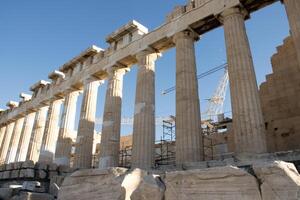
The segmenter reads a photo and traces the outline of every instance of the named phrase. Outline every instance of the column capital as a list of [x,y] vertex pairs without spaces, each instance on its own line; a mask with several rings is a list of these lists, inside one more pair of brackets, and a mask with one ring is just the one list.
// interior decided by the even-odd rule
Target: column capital
[[72,88],[69,88],[71,89],[68,89],[61,93],[61,96],[65,97],[65,96],[73,94],[71,95],[78,95],[83,91]]
[[83,81],[84,86],[85,85],[96,82],[100,85],[99,86],[103,84],[104,84],[104,80],[100,80],[94,77],[90,77],[84,80]]
[[195,32],[192,30],[189,29],[176,33],[175,34],[173,37],[173,42],[176,43],[178,39],[187,38],[194,39],[195,41],[199,40],[199,35]]
[[127,72],[131,70],[128,68],[119,68],[115,66],[114,66],[112,67],[111,67],[107,69],[106,70],[109,79],[114,78],[121,76],[122,76]]
[[136,54],[136,60],[137,58],[138,62],[140,62],[144,59],[145,59],[146,56],[148,56],[148,57],[151,61],[155,61],[162,56],[162,54],[154,49],[152,48],[148,48],[146,49],[141,51]]
[[219,15],[217,17],[218,20],[223,24],[225,18],[229,17],[233,15],[239,15],[243,16],[244,19],[247,18],[251,17],[250,16],[249,12],[244,8],[242,7],[232,7],[230,8],[229,8],[225,10]]

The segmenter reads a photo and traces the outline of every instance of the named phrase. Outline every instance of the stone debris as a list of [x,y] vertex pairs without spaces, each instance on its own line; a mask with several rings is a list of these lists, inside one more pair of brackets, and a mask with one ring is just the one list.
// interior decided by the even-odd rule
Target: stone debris
[[59,192],[58,199],[61,200],[76,200],[89,199],[106,200],[111,199],[120,200],[125,198],[125,192],[121,185],[124,178],[125,172],[126,174],[127,169],[121,168],[110,168],[108,169],[88,169],[77,171],[70,176],[65,179]]
[[125,200],[163,200],[164,197],[165,187],[164,183],[158,175],[155,175],[143,170],[139,169],[134,169],[133,171],[128,173],[125,177],[122,183],[122,187],[126,189],[126,195]]
[[263,200],[300,200],[300,177],[295,167],[292,163],[288,163],[281,161],[276,161],[274,162],[262,162],[254,164],[253,168],[254,172],[257,177],[259,181]]
[[228,200],[232,199],[247,200],[261,200],[259,189],[259,186],[254,176],[249,174],[243,170],[235,167],[229,166],[224,167],[219,167],[204,169],[193,170],[183,171],[167,172],[166,177],[164,181],[166,186],[165,200],[189,200],[193,199],[218,200]]

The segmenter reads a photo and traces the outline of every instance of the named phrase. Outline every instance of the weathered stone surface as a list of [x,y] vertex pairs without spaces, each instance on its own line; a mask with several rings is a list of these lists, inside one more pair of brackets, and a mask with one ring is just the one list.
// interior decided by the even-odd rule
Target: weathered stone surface
[[226,162],[225,161],[217,160],[213,160],[206,162],[208,163],[208,167],[219,167],[226,166]]
[[300,199],[300,176],[295,167],[292,163],[288,163],[281,161],[277,161],[273,162],[263,163],[265,162],[258,163],[253,166],[253,169],[261,184],[261,188],[262,196],[263,200],[296,200]]
[[10,163],[6,165],[6,170],[13,170],[14,168],[14,164],[12,163]]
[[14,165],[14,169],[20,169],[22,166],[23,162],[15,162]]
[[11,171],[4,171],[2,177],[2,179],[9,179],[11,174]]
[[204,162],[187,162],[182,165],[182,167],[184,170],[199,169],[204,169],[208,167],[208,165],[206,161],[202,161]]
[[37,192],[41,193],[42,192],[46,192],[46,188],[44,186],[43,187],[39,181],[24,181],[22,187],[22,189],[28,191],[33,192]]
[[47,163],[39,162],[38,161],[35,165],[35,168],[41,170],[47,170],[48,168],[48,167]]
[[66,176],[54,176],[50,179],[49,192],[50,194],[56,197],[58,196],[58,193],[61,186],[65,177]]
[[40,193],[26,192],[21,192],[19,195],[15,196],[10,200],[54,200],[54,197],[52,195],[44,193]]
[[150,174],[146,171],[144,171],[140,169],[135,169],[135,170],[126,175],[122,183],[122,187],[125,188],[126,192],[126,196],[125,200],[162,200],[164,196],[165,188],[165,186],[160,177],[156,175]]
[[35,174],[34,169],[22,169],[21,168],[19,177],[22,178],[34,178],[35,176]]
[[43,179],[47,178],[47,172],[44,170],[37,170],[36,173],[37,177],[41,179]]
[[258,183],[254,177],[246,172],[240,169],[230,166],[220,167],[196,170],[170,172],[166,174],[165,182],[167,189],[166,188],[165,199],[168,200],[189,200],[194,199],[217,200],[230,200],[234,199],[243,200],[261,200]]
[[124,178],[125,172],[126,174],[127,169],[121,168],[112,168],[108,169],[89,169],[77,171],[70,176],[65,179],[59,192],[58,199],[61,200],[76,200],[89,199],[106,200],[110,199],[115,200],[123,200],[125,197],[125,192],[121,185]]
[[11,188],[0,188],[0,199],[3,200],[10,200],[13,194],[13,189]]
[[49,170],[52,171],[56,171],[58,168],[57,164],[53,163],[49,164]]
[[56,171],[49,171],[48,174],[49,179],[53,178],[53,177],[58,175],[58,172]]
[[0,165],[0,171],[5,171],[6,167],[6,165],[4,164],[2,165]]
[[14,178],[18,178],[19,176],[20,170],[15,170],[11,171],[11,176],[9,177]]
[[23,161],[22,168],[29,168],[33,169],[35,166],[33,161],[31,160],[26,160],[24,163]]

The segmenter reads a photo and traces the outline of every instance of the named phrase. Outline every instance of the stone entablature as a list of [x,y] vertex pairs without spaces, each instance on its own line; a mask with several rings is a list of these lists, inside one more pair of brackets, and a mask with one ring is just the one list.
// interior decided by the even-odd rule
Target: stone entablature
[[[261,3],[258,1],[249,2],[237,0],[213,0],[205,3],[186,12],[182,12],[181,16],[166,23],[154,30],[148,33],[146,33],[147,28],[133,21],[119,30],[112,34],[107,39],[108,42],[112,42],[121,35],[124,35],[124,31],[133,27],[140,33],[145,33],[125,46],[115,50],[113,54],[108,54],[106,53],[110,48],[106,50],[93,46],[89,48],[73,59],[62,66],[60,69],[65,75],[65,80],[60,82],[60,84],[50,84],[47,88],[43,90],[43,95],[33,95],[33,99],[25,103],[20,107],[5,114],[1,114],[0,120],[0,124],[5,124],[7,121],[16,119],[19,113],[23,113],[27,110],[39,107],[42,102],[47,102],[49,98],[63,93],[67,90],[73,87],[77,88],[81,88],[83,81],[89,77],[94,76],[103,79],[107,78],[106,70],[111,67],[119,63],[127,66],[131,66],[137,62],[135,56],[137,53],[150,47],[158,51],[162,52],[174,46],[172,38],[175,33],[191,28],[200,34],[204,33],[221,25],[214,16],[217,16],[228,8],[238,6],[242,3],[244,7],[249,8],[248,13],[277,1],[275,0],[271,0],[267,2]],[[86,67],[78,67],[83,64]],[[206,20],[212,17],[212,20]],[[80,73],[74,73],[80,71]]]

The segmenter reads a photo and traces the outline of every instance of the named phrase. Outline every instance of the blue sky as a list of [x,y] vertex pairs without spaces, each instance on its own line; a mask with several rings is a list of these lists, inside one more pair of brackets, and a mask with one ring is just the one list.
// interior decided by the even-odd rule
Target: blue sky
[[[88,47],[94,44],[102,48],[106,48],[105,37],[119,27],[134,19],[152,30],[164,22],[166,16],[174,6],[185,3],[185,0],[162,1],[158,0],[145,1],[133,0],[122,1],[76,0],[59,0],[45,1],[35,0],[21,1],[11,0],[7,1],[1,0],[0,15],[0,67],[1,71],[0,86],[0,108],[5,108],[5,104],[10,100],[18,100],[18,93],[27,91],[32,84],[42,79],[47,79],[47,75]],[[258,83],[264,81],[266,74],[271,73],[270,57],[276,52],[276,48],[289,33],[289,26],[283,5],[277,3],[252,14],[251,19],[246,22],[247,30],[253,54]],[[165,53],[156,63],[156,116],[167,116],[175,114],[175,92],[162,96],[161,91],[175,84],[175,48]],[[226,55],[223,28],[219,28],[202,36],[201,40],[196,43],[196,53],[198,74],[206,71],[226,61]],[[134,105],[136,74],[136,65],[124,76],[124,88],[122,116],[132,117],[134,110]],[[212,95],[223,72],[221,71],[199,81],[200,98],[202,111],[206,109],[206,99]],[[97,112],[97,117],[102,117],[106,85],[102,85],[99,90]],[[224,111],[230,111],[230,99],[228,90],[225,105]],[[122,126],[122,134],[132,133],[132,126]],[[161,127],[157,127],[157,138],[159,138],[162,131]],[[101,126],[97,125],[96,129],[101,131]],[[79,97],[78,108],[81,101]]]

